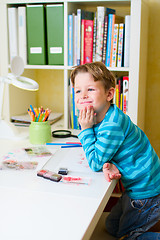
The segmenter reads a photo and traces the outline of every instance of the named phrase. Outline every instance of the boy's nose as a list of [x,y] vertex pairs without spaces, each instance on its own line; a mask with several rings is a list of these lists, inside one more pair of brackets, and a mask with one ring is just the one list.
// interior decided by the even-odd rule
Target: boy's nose
[[83,92],[81,97],[84,99],[87,98],[87,93],[85,92]]

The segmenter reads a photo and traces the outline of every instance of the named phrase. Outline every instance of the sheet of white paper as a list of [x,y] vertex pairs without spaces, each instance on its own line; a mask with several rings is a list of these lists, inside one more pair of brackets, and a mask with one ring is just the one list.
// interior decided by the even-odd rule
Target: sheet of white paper
[[92,173],[92,171],[89,166],[83,150],[83,148],[67,148],[65,149],[59,149],[50,159],[45,165],[43,168],[51,171],[58,172],[59,168],[67,168],[71,175],[71,171],[72,172],[88,173],[87,174]]

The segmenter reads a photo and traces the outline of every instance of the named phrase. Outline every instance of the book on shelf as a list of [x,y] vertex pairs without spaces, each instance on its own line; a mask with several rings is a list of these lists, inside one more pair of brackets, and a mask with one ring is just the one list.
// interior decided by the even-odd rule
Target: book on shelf
[[76,66],[77,64],[77,50],[78,36],[78,27],[77,29],[78,21],[78,16],[74,14],[73,27],[73,31],[74,35],[73,38],[73,65]]
[[46,50],[45,31],[45,22],[44,5],[40,5],[36,4],[38,5],[28,5],[26,6],[27,14],[27,42],[28,60],[28,64],[33,65],[45,65],[46,63]]
[[87,20],[86,18],[84,21],[84,63],[88,63],[92,62],[93,56],[93,39],[94,23],[94,13],[92,12],[88,12]]
[[69,15],[68,16],[68,65],[71,66],[73,65],[73,15],[71,14]]
[[124,67],[129,67],[129,61],[130,53],[129,55],[130,49],[130,18],[131,20],[130,15],[126,15],[125,18],[125,34],[124,41],[125,39],[124,44]]
[[105,65],[106,56],[107,40],[108,24],[108,15],[111,14],[115,14],[116,12],[116,10],[115,9],[107,8],[106,7],[106,11],[104,21],[104,27],[103,42],[102,57],[102,61]]
[[112,25],[111,38],[111,43],[110,56],[110,61],[109,66],[111,67],[112,66],[112,62],[113,48],[114,36],[114,32],[115,18],[115,14],[112,14]]
[[89,11],[81,10],[81,61],[81,65],[86,63],[88,62],[92,62],[93,54],[93,27],[94,21],[93,23],[94,17],[94,13]]
[[25,66],[27,63],[27,44],[26,27],[26,7],[24,6],[22,7],[18,7],[18,45],[19,55],[23,60]]
[[118,42],[118,24],[114,24],[114,28],[113,43],[112,54],[111,67],[116,67],[117,58],[117,54]]
[[128,112],[128,102],[129,88],[129,77],[128,76],[124,76],[123,79],[123,112],[127,114]]
[[72,42],[73,48],[72,46],[73,51],[72,54],[73,56],[72,55],[73,61],[73,66],[74,64],[75,58],[74,60],[75,54],[75,43],[76,37],[75,33],[76,35],[75,30],[75,13],[72,13],[72,22],[73,20],[72,26],[73,30],[72,28],[73,35]]
[[104,21],[105,11],[105,7],[102,6],[98,6],[97,9],[97,28],[96,43],[96,61],[102,61],[102,56],[103,42],[104,26]]
[[96,17],[97,13],[95,11],[94,16],[94,20],[93,35],[93,62],[97,61],[96,60],[96,44],[97,30],[97,15]]
[[123,62],[124,48],[124,23],[120,23],[122,24],[119,24],[119,31],[118,46],[117,61],[117,67],[121,67],[123,66]]
[[73,123],[73,98],[72,93],[73,93],[72,89],[73,91],[72,86],[73,88],[72,83],[70,78],[69,80],[68,91],[69,95],[68,93],[68,100],[69,98],[68,103],[69,115],[68,113],[69,119],[69,126],[72,130],[74,128]]
[[109,14],[108,17],[108,27],[107,42],[106,57],[106,61],[105,63],[107,67],[110,67],[111,51],[111,48],[113,44],[112,41],[113,43],[113,34],[114,28],[115,18],[115,14]]
[[47,40],[47,46],[48,60],[48,64],[51,65],[63,65],[64,63],[64,18],[64,9],[63,4],[53,4],[51,5],[46,5],[46,20]]
[[77,65],[80,65],[81,55],[81,9],[77,9]]
[[119,102],[118,106],[122,111],[123,109],[123,77],[119,77],[117,80],[118,87],[119,93],[119,95],[118,104]]
[[117,80],[115,90],[114,98],[113,103],[117,105],[117,107],[121,109],[123,112],[127,114],[128,112],[128,102],[129,86],[129,77],[127,76],[120,76],[122,77],[117,77]]
[[8,22],[9,38],[9,47],[10,63],[14,57],[17,56],[18,56],[18,19],[17,8],[15,7],[11,7],[9,8],[8,9]]
[[72,85],[71,80],[69,80],[69,119],[70,121],[69,126],[73,129],[79,129],[78,117],[79,113],[79,112],[75,105],[75,94],[73,84]]

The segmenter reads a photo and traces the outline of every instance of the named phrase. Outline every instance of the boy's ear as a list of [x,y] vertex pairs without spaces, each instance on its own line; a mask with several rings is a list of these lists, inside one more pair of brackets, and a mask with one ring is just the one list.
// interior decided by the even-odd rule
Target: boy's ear
[[108,102],[112,100],[114,96],[115,90],[112,86],[107,92],[107,99],[106,99]]

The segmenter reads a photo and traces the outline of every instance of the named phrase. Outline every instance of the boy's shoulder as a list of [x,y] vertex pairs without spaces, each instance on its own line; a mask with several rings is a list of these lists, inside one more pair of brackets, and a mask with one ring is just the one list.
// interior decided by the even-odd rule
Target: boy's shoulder
[[111,105],[107,112],[105,116],[104,121],[109,123],[118,124],[118,125],[122,123],[124,121],[130,121],[130,117],[129,119],[128,115],[124,114],[123,111],[118,108],[115,104],[111,104]]
[[127,128],[129,128],[131,121],[129,117],[125,114],[114,104],[112,104],[106,114],[103,120],[99,126],[99,128],[98,130],[108,129],[109,130],[115,130],[119,131],[126,132]]

